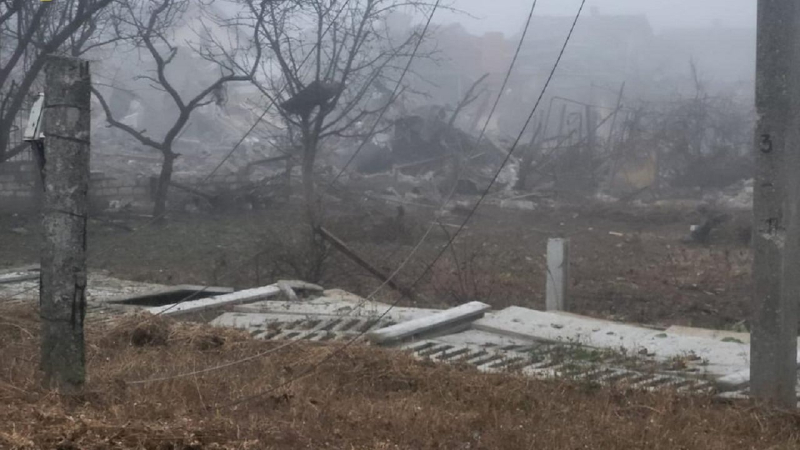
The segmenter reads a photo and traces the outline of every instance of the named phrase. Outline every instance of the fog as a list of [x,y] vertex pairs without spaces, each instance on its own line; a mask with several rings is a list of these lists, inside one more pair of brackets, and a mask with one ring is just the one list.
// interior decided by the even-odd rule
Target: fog
[[[789,318],[774,313],[775,285],[788,294],[797,215],[779,205],[792,205],[793,96],[800,88],[793,58],[792,0],[763,3],[788,7],[761,18],[780,36],[759,46],[760,129],[755,132],[756,0],[122,0],[0,1],[0,301],[29,301],[18,326],[0,312],[0,352],[7,335],[21,356],[0,383],[10,385],[12,420],[0,421],[0,438],[24,449],[68,435],[58,448],[93,448],[113,442],[168,445],[165,435],[179,440],[242,436],[242,442],[213,442],[223,449],[280,443],[299,448],[435,448],[519,448],[522,441],[536,448],[666,448],[663,432],[707,414],[709,393],[742,394],[751,388],[743,378],[760,359],[743,352],[754,296],[773,299],[755,318],[774,318],[782,338],[755,333],[753,342],[793,342]],[[61,353],[78,354],[71,340],[58,348],[54,329],[83,342],[84,317],[91,330],[89,358],[76,357],[70,380],[101,369],[78,413],[95,421],[75,431],[74,419],[16,420],[18,411],[73,410],[38,385],[37,369],[63,365]],[[567,389],[609,410],[597,413],[623,424],[630,440],[613,441],[620,432],[584,414],[561,442],[536,421],[548,414],[563,418],[562,397],[540,402],[559,414],[523,407],[548,389],[519,393],[524,373],[591,382],[591,389]],[[728,425],[729,437],[680,429],[702,448],[755,447],[741,437],[750,429],[760,447],[787,448],[758,420],[750,426]],[[414,350],[419,357],[459,363],[457,370],[432,372],[446,381],[413,380],[433,363],[408,370],[409,361],[357,360],[378,345]],[[669,390],[669,400],[630,414],[632,402],[617,400],[636,388]],[[684,393],[703,393],[696,414],[661,424],[656,421],[685,410]],[[226,327],[244,328],[254,338],[280,342],[257,354],[244,333],[214,334]],[[485,372],[514,374],[513,383],[468,380]],[[404,401],[377,409],[350,401],[390,398]],[[426,397],[463,402],[450,410],[419,402]],[[260,400],[250,412],[237,397],[251,392]],[[503,394],[495,400],[461,398],[465,392]],[[793,349],[766,352],[790,357],[784,366],[794,370]],[[35,421],[57,424],[35,438]],[[140,424],[126,437],[117,427],[132,420]],[[30,360],[40,336],[43,362]],[[604,397],[598,391],[613,382],[621,388]],[[491,410],[506,407],[515,426]],[[633,416],[647,421],[650,431],[631,425]],[[690,448],[689,441],[669,437],[669,445]],[[312,339],[314,347],[277,350]],[[174,409],[159,394],[174,394]],[[29,398],[57,404],[25,405]],[[792,388],[795,372],[780,384]],[[194,322],[178,329],[172,319]]]
[[[755,28],[756,18],[756,2],[751,0],[592,0],[587,3],[587,10],[602,14],[645,14],[655,30],[689,27],[728,27]],[[530,9],[530,2],[526,0],[504,0],[497,2],[489,2],[482,0],[458,0],[453,6],[464,13],[447,12],[440,14],[445,22],[459,22],[472,32],[507,31],[522,27],[520,21]],[[540,0],[537,5],[538,14],[551,15],[573,15],[580,2],[575,0]]]

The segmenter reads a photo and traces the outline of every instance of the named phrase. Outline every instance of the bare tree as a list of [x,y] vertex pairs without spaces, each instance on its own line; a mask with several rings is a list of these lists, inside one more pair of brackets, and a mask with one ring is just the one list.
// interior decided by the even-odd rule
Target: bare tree
[[[314,228],[319,224],[315,196],[314,167],[324,140],[333,137],[368,139],[369,130],[374,130],[375,120],[405,91],[405,87],[388,92],[380,86],[400,86],[405,64],[415,53],[424,37],[420,31],[398,36],[384,21],[390,13],[412,9],[423,10],[426,6],[423,2],[392,0],[310,0],[295,2],[265,2],[257,0],[234,0],[242,10],[235,18],[222,21],[229,27],[249,27],[257,37],[254,41],[257,46],[269,50],[271,56],[262,60],[253,83],[271,104],[277,104],[291,135],[296,137],[299,144],[304,191],[310,223]],[[225,54],[227,60],[246,68],[248,62]]]
[[95,39],[99,27],[87,25],[116,0],[66,0],[51,2],[37,2],[26,0],[0,0],[0,164],[18,153],[26,147],[20,144],[13,149],[8,149],[12,132],[19,114],[26,104],[29,92],[39,78],[48,55],[62,53],[76,56],[101,43]]
[[[261,48],[255,48],[251,67],[247,69],[227,64],[223,58],[216,58],[220,75],[192,95],[181,94],[178,82],[171,80],[168,74],[168,68],[180,51],[195,51],[190,43],[182,47],[170,30],[177,25],[186,25],[187,12],[193,3],[189,0],[149,0],[136,4],[125,4],[122,22],[135,30],[134,44],[154,63],[152,72],[136,76],[150,83],[151,87],[164,92],[174,105],[177,113],[163,136],[155,137],[146,130],[138,130],[115,118],[112,110],[102,93],[95,87],[93,91],[105,113],[108,124],[125,132],[145,146],[158,150],[164,156],[155,195],[154,216],[161,218],[165,214],[167,196],[173,173],[175,160],[180,156],[174,149],[175,142],[195,111],[209,104],[220,101],[220,93],[227,82],[246,81],[251,79],[261,58]],[[233,54],[238,50],[234,48],[225,49]],[[208,56],[210,51],[206,50],[203,55]]]

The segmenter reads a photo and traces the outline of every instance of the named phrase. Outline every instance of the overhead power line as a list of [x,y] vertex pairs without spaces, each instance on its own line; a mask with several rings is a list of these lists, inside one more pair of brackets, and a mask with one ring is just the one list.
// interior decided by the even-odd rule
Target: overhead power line
[[[523,127],[492,181],[461,226],[457,232],[461,232],[479,206],[482,200],[486,197],[521,140],[537,109],[549,85],[552,80],[577,24],[587,0],[582,0],[571,27],[555,63],[542,90]],[[323,364],[342,352],[364,335],[367,331],[362,331],[338,348],[331,352],[318,362],[298,375],[277,386],[256,394],[244,397],[229,403],[223,406],[231,407],[260,398],[286,386],[313,373]],[[426,270],[430,269],[453,242],[457,233],[450,240],[442,251]],[[398,304],[399,299],[390,305],[376,320],[382,319]]]

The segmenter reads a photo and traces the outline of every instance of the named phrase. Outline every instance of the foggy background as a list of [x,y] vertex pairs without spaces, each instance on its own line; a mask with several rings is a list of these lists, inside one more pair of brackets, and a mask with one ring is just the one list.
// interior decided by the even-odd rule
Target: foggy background
[[[588,7],[602,14],[645,14],[653,27],[659,31],[671,28],[692,27],[730,27],[755,29],[756,21],[756,2],[752,0],[595,0],[587,3]],[[479,0],[458,0],[454,6],[474,16],[470,18],[454,13],[442,13],[445,22],[458,21],[471,31],[478,33],[493,31],[509,31],[521,27],[519,23],[530,8],[530,3],[524,0],[503,0],[496,2],[490,2]],[[544,0],[538,2],[537,9],[541,15],[572,15],[580,2],[573,0]]]

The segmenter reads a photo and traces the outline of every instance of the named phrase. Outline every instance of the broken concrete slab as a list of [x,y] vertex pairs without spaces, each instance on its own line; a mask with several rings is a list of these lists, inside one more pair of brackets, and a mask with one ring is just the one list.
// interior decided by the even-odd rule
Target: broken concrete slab
[[312,316],[307,316],[292,314],[271,313],[273,314],[254,313],[226,312],[216,318],[209,323],[213,326],[235,328],[244,330],[250,332],[263,331],[271,324],[276,323],[289,324],[301,321],[306,320],[312,317],[322,320],[328,318],[336,318],[337,316],[326,315]]
[[25,281],[29,281],[38,280],[40,276],[39,272],[12,272],[4,275],[0,275],[0,284],[9,284],[21,282]]
[[431,315],[412,320],[371,332],[366,336],[370,341],[376,344],[388,345],[402,341],[409,338],[444,330],[451,329],[459,325],[472,322],[483,316],[491,307],[483,302],[471,302],[460,306],[435,313]]
[[[728,374],[717,379],[716,381],[721,390],[725,391],[736,390],[748,385],[750,381],[750,368],[748,367],[735,372]],[[796,360],[798,367],[800,367],[800,350],[797,351]],[[798,391],[800,394],[800,386],[798,386]]]
[[275,284],[281,291],[288,300],[293,301],[298,301],[300,300],[298,296],[291,286],[284,282],[279,281]]
[[326,290],[321,297],[302,302],[290,301],[279,301],[273,300],[261,301],[246,305],[234,307],[234,312],[244,313],[289,314],[313,316],[318,315],[328,315],[344,317],[374,317],[382,315],[387,311],[389,311],[385,318],[398,322],[410,320],[430,315],[440,311],[435,309],[396,307],[392,308],[387,304],[367,300],[351,293],[341,290]]
[[551,342],[580,344],[590,347],[617,350],[623,349],[636,352],[645,351],[660,361],[666,361],[674,359],[684,359],[692,362],[698,373],[718,378],[737,373],[749,366],[749,345],[732,342],[723,342],[712,339],[677,334],[624,324],[610,323],[586,317],[582,318],[538,311],[517,307],[510,307],[496,313],[487,314],[485,318],[476,321],[472,326],[476,329],[518,337]]
[[219,309],[267,299],[276,296],[282,292],[275,284],[263,287],[249,289],[218,296],[172,304],[158,307],[147,308],[146,311],[154,315],[177,316],[197,313],[213,309]]
[[34,272],[34,271],[38,272],[40,269],[40,264],[31,264],[27,265],[0,270],[0,276],[6,275],[11,273],[26,272]]
[[191,296],[196,296],[191,298],[205,298],[227,294],[234,292],[234,289],[229,287],[221,287],[190,285],[177,285],[159,288],[149,292],[141,292],[131,296],[124,296],[112,298],[107,300],[108,303],[121,304],[135,306],[161,306],[165,304],[173,304]]
[[37,263],[33,265],[30,265],[7,269],[0,271],[0,284],[9,284],[27,281],[38,280],[40,267]]
[[461,332],[438,337],[437,336],[436,341],[450,345],[473,346],[484,348],[495,348],[493,347],[503,348],[521,346],[528,346],[535,342],[534,340],[513,337],[472,329]]
[[743,344],[750,344],[750,334],[745,332],[740,332],[697,328],[680,326],[670,326],[664,331],[671,333],[687,336],[701,337],[720,341],[731,342],[735,342]]
[[315,284],[297,280],[279,280],[276,284],[289,300],[296,301],[300,299],[296,291],[309,291],[317,293],[324,291],[324,288]]
[[[90,272],[88,277],[87,296],[87,302],[105,303],[112,299],[127,296],[133,296],[166,288],[166,286],[118,279],[101,273]],[[38,300],[38,277],[34,280],[30,280],[4,284],[0,283],[0,302],[12,299],[21,302]]]
[[283,285],[290,288],[295,291],[324,292],[324,288],[318,285],[299,280],[280,280],[275,284]]

